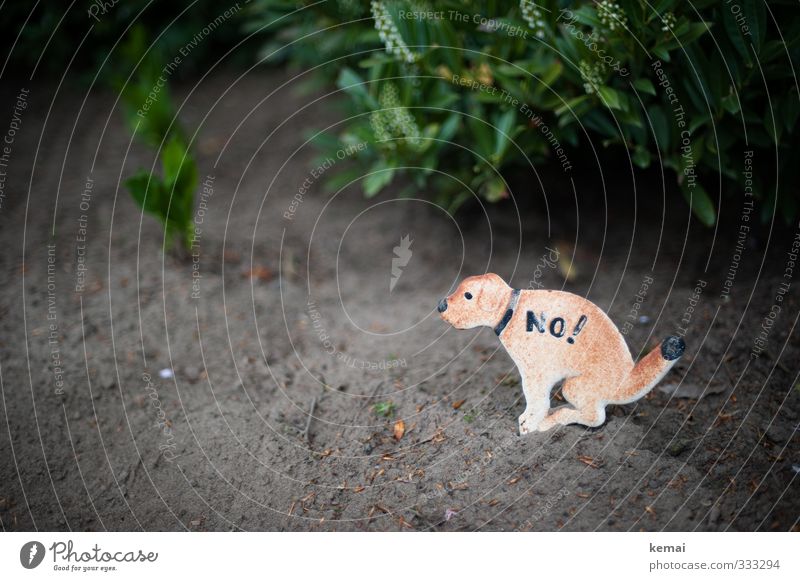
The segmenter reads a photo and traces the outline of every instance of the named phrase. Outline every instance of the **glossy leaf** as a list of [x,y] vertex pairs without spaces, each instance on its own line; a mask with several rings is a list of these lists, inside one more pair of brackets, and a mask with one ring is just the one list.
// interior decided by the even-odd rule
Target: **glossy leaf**
[[695,182],[695,187],[688,187],[685,182],[681,189],[685,199],[689,204],[694,215],[706,226],[713,226],[716,222],[716,211],[712,201],[702,186]]

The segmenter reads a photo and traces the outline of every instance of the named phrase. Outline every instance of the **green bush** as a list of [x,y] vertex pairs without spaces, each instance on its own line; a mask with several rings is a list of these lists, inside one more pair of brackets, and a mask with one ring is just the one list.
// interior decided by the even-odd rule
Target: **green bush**
[[[0,36],[0,50],[8,60],[4,76],[29,79],[35,69],[35,78],[60,78],[65,72],[69,72],[69,81],[89,86],[98,74],[100,81],[109,81],[114,74],[119,40],[132,26],[141,26],[152,32],[152,38],[158,37],[160,46],[166,54],[175,54],[205,26],[231,5],[214,0],[194,0],[190,2],[178,2],[142,0],[85,0],[77,2],[3,2],[1,13],[6,33]],[[174,74],[174,78],[190,78],[204,72],[242,38],[238,14],[193,48],[191,55]],[[232,60],[244,64],[244,53],[237,53],[226,58],[226,65]]]
[[[331,189],[361,177],[365,195],[373,196],[404,172],[411,180],[409,188],[428,186],[452,209],[470,197],[469,187],[491,202],[508,196],[503,174],[548,158],[571,172],[573,159],[590,139],[607,147],[625,147],[636,167],[661,164],[669,169],[697,217],[706,225],[715,224],[717,191],[754,193],[761,203],[763,217],[770,217],[776,204],[788,222],[797,214],[797,164],[789,161],[798,144],[796,126],[800,103],[792,64],[800,55],[800,21],[794,1],[723,0],[621,0],[617,2],[499,1],[373,1],[370,5],[352,0],[298,3],[281,0],[256,0],[251,6],[249,27],[271,33],[261,56],[274,61],[286,60],[324,82],[335,82],[349,96],[354,116],[337,135],[321,134],[318,140],[324,148],[336,149],[366,143],[353,157],[357,164],[335,176]],[[747,152],[752,151],[752,183],[743,176]]]

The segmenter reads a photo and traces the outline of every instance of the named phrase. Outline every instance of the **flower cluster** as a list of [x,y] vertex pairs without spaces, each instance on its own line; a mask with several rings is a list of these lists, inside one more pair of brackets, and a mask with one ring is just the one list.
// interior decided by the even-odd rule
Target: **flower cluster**
[[596,62],[592,64],[582,59],[579,64],[579,70],[581,77],[584,82],[584,89],[587,94],[597,93],[600,86],[602,86],[605,79],[606,67],[602,62]]
[[390,14],[383,2],[373,0],[371,3],[372,14],[375,22],[375,27],[379,34],[381,40],[385,45],[387,52],[396,56],[409,63],[414,63],[417,59],[417,55],[412,52],[408,47],[400,34],[396,25],[392,19]]
[[370,116],[370,123],[377,142],[383,142],[385,146],[393,149],[396,145],[393,139],[400,138],[405,138],[412,147],[418,147],[421,143],[419,127],[413,117],[406,108],[401,105],[397,88],[393,83],[387,83],[382,89],[379,100],[382,110],[372,112]]
[[661,30],[665,32],[672,31],[670,30],[674,29],[677,23],[677,19],[672,12],[667,12],[662,18],[662,26]]
[[597,4],[598,15],[600,20],[610,31],[614,31],[617,27],[624,28],[627,23],[627,19],[623,10],[618,3],[603,0]]
[[534,31],[535,36],[540,39],[544,39],[546,30],[542,12],[536,4],[528,0],[520,0],[520,6],[522,17],[528,24],[530,28]]

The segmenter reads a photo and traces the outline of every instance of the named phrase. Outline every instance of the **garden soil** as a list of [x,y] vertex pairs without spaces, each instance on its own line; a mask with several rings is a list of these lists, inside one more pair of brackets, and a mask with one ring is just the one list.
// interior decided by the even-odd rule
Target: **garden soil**
[[[433,202],[439,193],[421,187],[398,199],[401,184],[367,200],[357,183],[331,195],[322,186],[355,152],[321,157],[308,138],[342,120],[330,98],[300,97],[279,73],[258,73],[243,78],[221,75],[176,90],[199,167],[195,243],[189,253],[166,249],[159,223],[137,210],[121,180],[154,161],[152,153],[131,138],[111,95],[69,96],[75,89],[33,85],[10,158],[0,221],[0,390],[0,520],[3,530],[360,530],[689,531],[798,529],[798,495],[798,280],[777,300],[793,235],[792,227],[753,228],[740,244],[743,199],[730,195],[717,229],[700,227],[679,195],[662,196],[660,173],[637,176],[593,168],[571,175],[543,166],[511,188],[515,196],[495,205],[468,204],[453,217]],[[561,288],[584,295],[606,310],[621,329],[635,358],[672,333],[685,335],[687,353],[657,388],[636,404],[609,407],[606,424],[594,429],[574,425],[520,437],[516,420],[525,407],[517,371],[490,328],[456,331],[440,321],[435,306],[465,275],[497,271],[518,288]],[[2,103],[11,104],[17,91],[5,88]]]

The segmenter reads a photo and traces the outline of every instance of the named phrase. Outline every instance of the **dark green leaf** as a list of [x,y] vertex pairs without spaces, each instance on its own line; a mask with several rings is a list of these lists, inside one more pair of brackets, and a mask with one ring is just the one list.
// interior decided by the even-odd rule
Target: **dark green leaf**
[[337,87],[348,93],[363,103],[370,103],[372,109],[378,108],[377,103],[370,95],[362,78],[357,75],[351,68],[343,68],[337,81]]
[[641,147],[637,147],[634,151],[632,158],[635,164],[639,167],[643,169],[649,167],[651,162],[651,158],[650,154],[647,149]]
[[[733,45],[747,64],[752,67],[752,52],[750,47],[753,39],[751,34],[744,34],[741,26],[736,17],[732,11],[732,7],[740,8],[748,0],[737,0],[736,4],[726,4],[723,2],[721,6],[723,25],[727,35]],[[742,14],[740,12],[740,18],[744,18]]]
[[444,141],[450,141],[458,130],[460,123],[460,116],[454,113],[448,116],[447,120],[442,125],[438,138]]
[[640,78],[633,81],[634,87],[638,90],[651,95],[657,95],[656,90],[653,84],[649,79],[645,78]]
[[141,170],[125,181],[127,187],[132,197],[139,207],[145,211],[158,217],[163,220],[165,211],[162,208],[163,189],[160,180],[157,176],[152,176],[144,170]]
[[597,89],[603,103],[608,107],[612,109],[622,109],[623,105],[624,97],[614,89],[606,86],[602,86]]
[[380,169],[376,168],[363,179],[363,187],[364,193],[367,198],[371,198],[378,194],[381,190],[391,182],[394,174],[394,168]]
[[511,133],[516,117],[516,110],[510,109],[495,119],[495,143],[492,157],[494,162],[499,164],[513,137]]
[[699,220],[706,226],[710,227],[714,225],[716,221],[716,212],[713,203],[708,195],[699,183],[694,182],[694,187],[689,187],[687,181],[684,181],[681,190],[692,211]]

